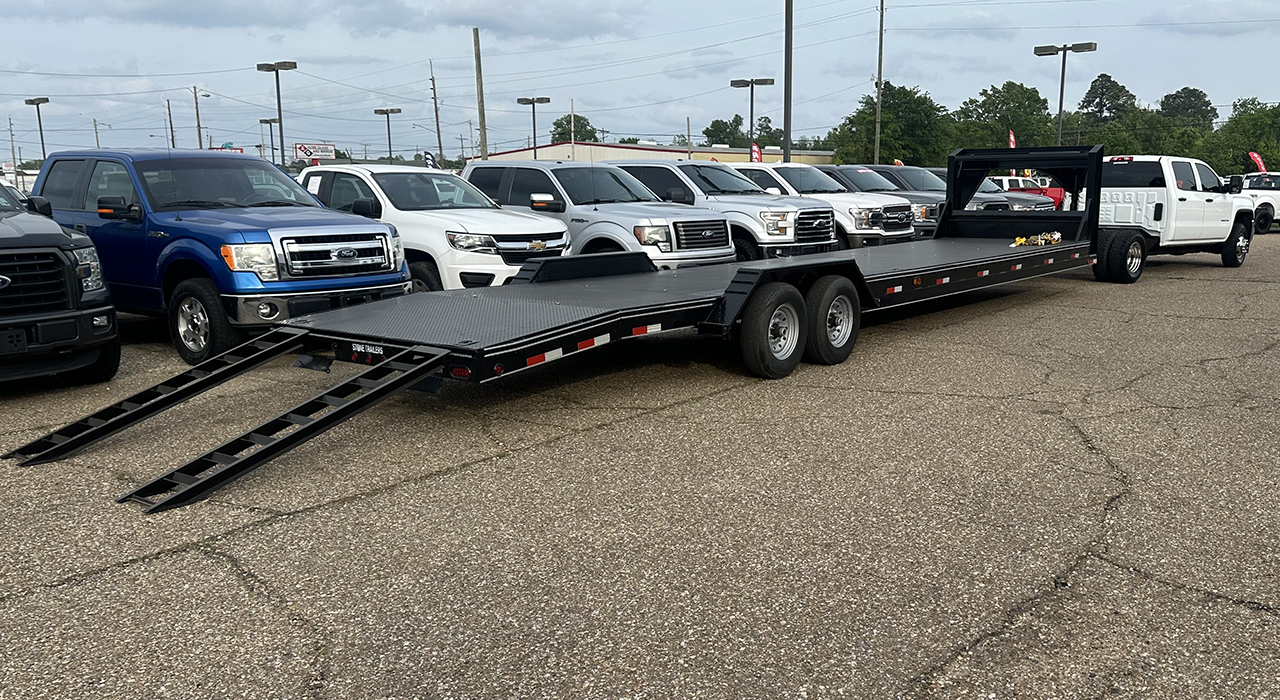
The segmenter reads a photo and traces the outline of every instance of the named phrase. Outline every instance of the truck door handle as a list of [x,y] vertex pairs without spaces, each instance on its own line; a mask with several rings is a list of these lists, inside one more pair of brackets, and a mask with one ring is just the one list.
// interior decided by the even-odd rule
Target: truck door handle
[[1181,197],[1177,199],[1181,202],[1186,202],[1187,200],[1188,199],[1184,197]]
[[1215,201],[1214,198],[1206,198],[1205,202],[1213,202]]
[[75,224],[74,229],[82,233],[87,233],[87,228],[85,224]]

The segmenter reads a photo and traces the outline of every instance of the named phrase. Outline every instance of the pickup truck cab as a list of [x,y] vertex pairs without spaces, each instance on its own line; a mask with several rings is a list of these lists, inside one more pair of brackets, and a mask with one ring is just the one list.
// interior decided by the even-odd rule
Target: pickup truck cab
[[705,162],[640,160],[610,162],[634,176],[665,201],[708,208],[723,214],[729,221],[731,237],[739,261],[824,252],[837,248],[833,209],[829,204],[812,198],[782,196],[771,194],[730,168],[719,163]]
[[877,194],[887,194],[904,198],[911,203],[915,232],[922,237],[932,237],[937,228],[942,205],[946,198],[945,193],[909,191],[903,189],[883,175],[861,165],[824,165],[814,166],[851,191]]
[[290,317],[404,294],[410,288],[399,237],[395,227],[327,209],[281,169],[259,158],[224,152],[151,150],[91,150],[54,153],[45,160],[32,191],[50,202],[53,218],[61,225],[88,235],[98,248],[106,283],[116,307],[132,312],[166,317],[174,346],[185,361],[195,365],[240,343],[244,335]]
[[1280,173],[1265,172],[1247,174],[1243,176],[1242,194],[1249,196],[1253,201],[1255,208],[1255,216],[1254,229],[1256,234],[1264,234],[1270,231],[1275,220],[1276,212],[1280,210]]
[[[906,190],[910,192],[929,192],[939,194],[945,200],[947,189],[945,168],[940,169],[911,166],[883,165],[863,165]],[[1008,199],[1002,195],[985,193],[980,191],[975,193],[968,203],[963,208],[967,210],[1006,211],[1011,209]]]
[[1142,274],[1147,256],[1160,253],[1179,254],[1206,252],[1220,255],[1224,267],[1240,267],[1247,255],[1254,232],[1254,201],[1247,195],[1241,194],[1242,179],[1235,175],[1225,184],[1206,163],[1188,158],[1153,155],[1149,156],[1111,156],[1104,161],[1099,207],[1098,264],[1094,265],[1094,273],[1100,280],[1134,283]]
[[502,206],[528,209],[568,224],[571,254],[630,251],[646,253],[661,270],[735,261],[736,253],[731,243],[728,221],[723,215],[708,209],[661,202],[656,195],[630,174],[614,166],[555,161],[487,161],[468,163],[461,176]]
[[880,245],[910,240],[915,236],[911,203],[903,198],[889,195],[852,192],[823,172],[806,163],[732,163],[733,167],[761,187],[772,193],[811,197],[829,203],[834,209],[837,225],[837,234],[843,246],[852,248]]
[[0,187],[0,381],[56,374],[74,383],[105,382],[114,376],[120,363],[120,345],[114,309],[110,304],[97,251],[88,236],[62,227],[52,220],[48,203],[42,197],[22,198],[6,187]]
[[329,208],[360,214],[396,226],[403,243],[415,292],[500,285],[516,274],[526,259],[563,255],[570,241],[565,223],[526,212],[502,208],[468,182],[446,171],[410,166],[388,165],[331,165],[306,168],[298,179]]
[[1052,200],[1055,209],[1061,208],[1065,195],[1065,189],[1048,184],[1043,184],[1036,178],[1012,176],[990,176],[989,180],[1002,190],[1006,192],[1013,192],[1036,195],[1046,197]]

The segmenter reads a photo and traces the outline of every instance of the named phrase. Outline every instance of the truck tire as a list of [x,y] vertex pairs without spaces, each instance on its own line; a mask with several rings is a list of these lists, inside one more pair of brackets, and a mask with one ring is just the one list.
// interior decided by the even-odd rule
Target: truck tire
[[1108,255],[1113,237],[1113,232],[1109,230],[1098,230],[1096,261],[1092,267],[1092,271],[1097,281],[1104,282],[1109,282],[1110,278],[1107,265]]
[[732,242],[735,250],[737,262],[746,262],[761,259],[763,256],[759,247],[754,241],[743,237],[735,237]]
[[804,298],[794,286],[779,282],[771,282],[762,286],[753,293],[744,310],[739,338],[740,352],[749,372],[757,377],[775,379],[786,377],[796,368],[805,352],[807,323]]
[[438,270],[432,261],[421,261],[408,264],[412,283],[412,292],[433,291],[441,291],[443,287]]
[[187,279],[177,285],[169,300],[168,313],[169,327],[173,345],[183,360],[192,365],[198,364],[240,344],[240,334],[231,324],[222,306],[217,290],[212,281],[206,278]]
[[1221,257],[1224,267],[1236,268],[1242,265],[1249,251],[1251,240],[1249,228],[1243,221],[1237,220],[1233,225],[1230,236],[1222,243]]
[[[1113,234],[1105,260],[1106,272],[1109,281],[1122,284],[1132,284],[1139,280],[1145,268],[1145,262],[1147,257],[1146,242],[1142,234],[1136,231],[1118,231]],[[1099,264],[1104,262],[1100,255]]]
[[1269,232],[1274,221],[1274,212],[1268,207],[1264,206],[1258,210],[1255,216],[1255,232],[1258,234],[1265,234]]
[[838,275],[820,277],[810,288],[804,297],[807,314],[805,360],[816,364],[835,365],[845,361],[855,345],[860,328],[861,306],[857,289],[849,279]]
[[111,380],[116,374],[120,365],[121,353],[121,340],[117,338],[109,344],[100,347],[98,358],[90,365],[60,374],[62,378],[70,384],[83,385],[102,383]]

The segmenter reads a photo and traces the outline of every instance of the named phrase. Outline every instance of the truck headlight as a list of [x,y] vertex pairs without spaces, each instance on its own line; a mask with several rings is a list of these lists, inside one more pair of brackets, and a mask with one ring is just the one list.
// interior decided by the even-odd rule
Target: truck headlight
[[766,233],[770,235],[784,235],[788,232],[785,229],[791,225],[791,212],[762,211],[758,215],[765,225]]
[[450,232],[445,233],[450,246],[458,250],[477,253],[498,254],[498,248],[496,242],[491,236],[485,235]]
[[1032,207],[1018,203],[1010,202],[1010,209],[1014,211],[1024,211],[1032,209]]
[[102,289],[105,285],[99,258],[95,248],[91,246],[72,250],[72,252],[76,259],[77,265],[76,272],[82,286],[82,292],[88,292]]
[[274,248],[271,244],[235,244],[221,246],[221,254],[229,269],[236,271],[243,271],[254,272],[262,282],[277,281],[279,276]]
[[931,221],[937,217],[937,209],[931,209],[930,205],[923,204],[912,204],[913,219],[917,222]]
[[670,231],[668,226],[663,225],[661,226],[636,226],[633,230],[634,234],[641,245],[653,245],[659,248],[663,252],[671,252]]
[[978,203],[971,201],[964,208],[965,211],[976,211],[980,209]]
[[405,258],[403,243],[397,229],[393,225],[391,229],[392,269],[399,270]]
[[854,208],[850,208],[849,213],[853,220],[854,224],[857,229],[873,229],[872,219],[873,211]]

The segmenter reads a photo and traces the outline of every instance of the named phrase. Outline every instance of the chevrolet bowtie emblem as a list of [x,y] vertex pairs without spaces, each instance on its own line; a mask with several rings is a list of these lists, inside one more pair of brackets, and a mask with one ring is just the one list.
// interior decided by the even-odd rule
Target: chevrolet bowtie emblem
[[547,247],[545,242],[541,241],[533,241],[528,243],[528,249],[531,250],[539,251],[543,250]]

